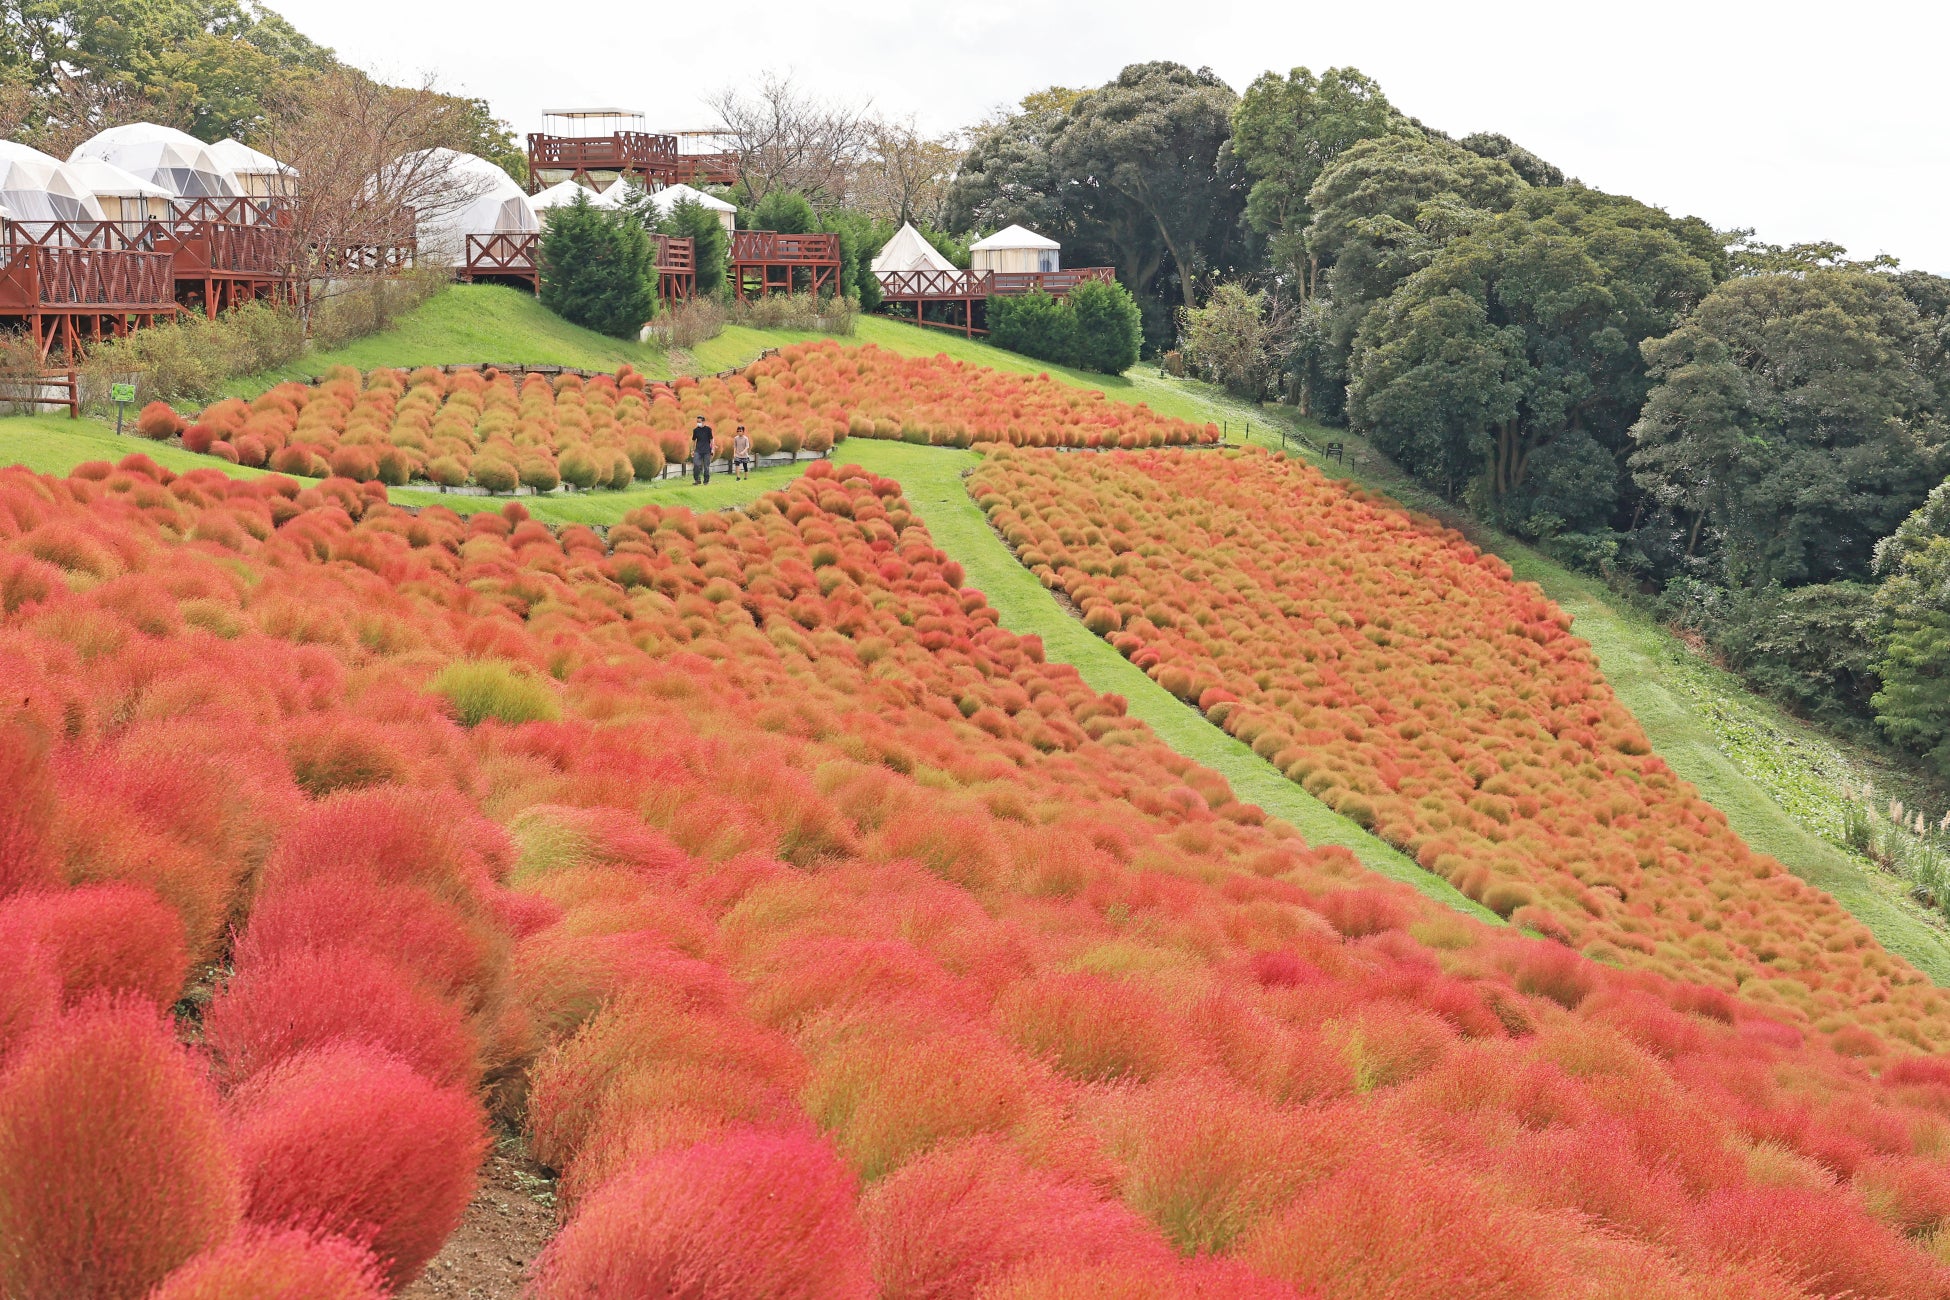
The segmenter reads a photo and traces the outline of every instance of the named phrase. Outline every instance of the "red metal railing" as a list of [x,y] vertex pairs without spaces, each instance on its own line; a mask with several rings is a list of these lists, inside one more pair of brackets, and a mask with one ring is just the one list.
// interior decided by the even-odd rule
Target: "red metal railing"
[[732,240],[732,261],[739,264],[806,265],[838,265],[840,260],[838,236],[833,234],[783,234],[766,231],[735,231]]
[[563,170],[575,173],[590,171],[636,171],[668,179],[677,176],[678,158],[676,136],[620,130],[607,136],[570,137],[533,133],[528,136],[529,167],[532,173],[542,170]]
[[470,277],[486,275],[532,276],[536,270],[536,255],[540,236],[534,232],[522,233],[497,232],[467,235],[464,274]]

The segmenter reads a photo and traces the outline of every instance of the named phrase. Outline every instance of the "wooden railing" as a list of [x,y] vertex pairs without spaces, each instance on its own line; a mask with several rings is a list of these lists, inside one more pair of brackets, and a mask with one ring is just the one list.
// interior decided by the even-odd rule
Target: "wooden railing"
[[739,155],[731,152],[680,154],[677,159],[677,180],[694,185],[734,185],[740,177]]
[[168,223],[157,246],[173,254],[179,279],[200,279],[212,276],[263,279],[283,278],[292,274],[292,234],[288,227],[281,225],[180,218]]
[[8,222],[0,223],[0,314],[45,307],[122,309],[144,312],[175,308],[172,254],[143,247],[143,239],[110,222]]
[[402,242],[348,246],[321,254],[318,260],[319,270],[328,276],[348,276],[396,273],[416,265],[417,243],[409,239]]
[[630,131],[619,131],[606,136],[571,137],[532,133],[528,137],[529,166],[532,172],[543,170],[592,171],[636,171],[668,178],[677,175],[678,157],[676,136]]
[[918,269],[875,273],[884,298],[909,300],[983,298],[991,294],[995,272],[984,271]]
[[1112,283],[1115,278],[1114,267],[1086,267],[1048,272],[991,272],[993,279],[992,293],[996,295],[1020,295],[1038,291],[1061,297],[1082,283],[1090,282]]
[[9,246],[31,246],[113,250],[154,250],[158,226],[152,222],[6,220],[0,233],[0,243]]
[[676,237],[664,235],[654,235],[657,244],[656,265],[660,272],[686,274],[693,274],[695,270],[695,241],[689,237]]
[[731,258],[734,263],[756,265],[838,265],[840,260],[838,236],[833,234],[783,234],[766,231],[737,231],[733,233]]
[[220,198],[203,197],[199,198],[178,198],[171,201],[173,219],[179,222],[211,222],[244,225],[291,225],[294,218],[294,205],[291,199],[279,197],[248,197]]
[[530,276],[535,273],[539,234],[531,232],[496,232],[485,234],[469,234],[466,239],[466,256],[464,271],[469,276],[515,275]]
[[22,406],[45,406],[66,408],[71,419],[80,417],[79,382],[76,369],[47,371],[37,377],[0,377],[0,403]]

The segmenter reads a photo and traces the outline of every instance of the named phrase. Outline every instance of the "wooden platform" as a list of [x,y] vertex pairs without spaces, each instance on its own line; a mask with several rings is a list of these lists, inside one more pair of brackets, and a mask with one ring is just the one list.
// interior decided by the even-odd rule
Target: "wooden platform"
[[63,222],[0,221],[0,328],[22,330],[35,339],[42,362],[57,353],[71,362],[88,342],[115,337],[177,314],[173,253],[157,249],[157,223]]
[[696,269],[695,242],[692,238],[661,235],[652,235],[656,245],[656,263],[659,276],[659,295],[668,306],[693,297],[696,292]]
[[676,136],[634,131],[619,131],[603,136],[563,136],[532,132],[528,137],[529,184],[531,193],[568,178],[593,185],[589,175],[597,171],[637,177],[648,187],[673,184],[682,179]]
[[735,231],[732,235],[731,257],[734,292],[737,299],[774,292],[839,292],[838,278],[841,267],[839,237],[833,234],[784,234],[766,231]]
[[[994,296],[1016,296],[1040,291],[1061,298],[1081,284],[1091,282],[1114,283],[1114,267],[1089,267],[1049,272],[1000,272],[988,270],[920,270],[877,273],[884,304],[913,305],[917,324],[955,330],[970,336],[988,331],[975,323],[977,305]],[[946,304],[960,309],[960,321],[927,321],[924,308],[931,304]]]
[[471,234],[466,237],[465,262],[456,272],[457,278],[465,282],[501,283],[525,288],[539,294],[539,273],[536,259],[541,235],[532,232],[522,233],[495,232],[484,234]]
[[201,308],[212,320],[221,311],[256,299],[295,304],[298,294],[290,205],[287,200],[242,198],[226,199],[200,198],[174,201],[170,218],[160,223],[154,247],[173,256],[176,300],[186,308]]

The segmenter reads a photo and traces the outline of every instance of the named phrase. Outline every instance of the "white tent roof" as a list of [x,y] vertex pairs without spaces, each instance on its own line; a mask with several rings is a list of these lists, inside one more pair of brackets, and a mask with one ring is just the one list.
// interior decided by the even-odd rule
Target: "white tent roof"
[[436,210],[423,210],[417,226],[418,255],[429,264],[461,265],[466,258],[466,236],[471,234],[536,232],[540,227],[535,209],[522,189],[500,167],[478,156],[447,150],[437,150],[410,156],[415,162],[444,167],[451,190],[450,198]]
[[603,196],[593,192],[573,179],[568,179],[547,187],[530,196],[530,204],[539,213],[559,207],[572,206],[579,196],[588,198],[593,205]]
[[133,123],[104,130],[74,149],[70,161],[103,160],[184,198],[226,198],[242,196],[244,189],[204,142],[176,129],[149,123]]
[[26,222],[70,220],[81,221],[102,221],[107,218],[86,181],[65,162],[22,144],[0,140],[0,204],[10,219]]
[[660,214],[668,214],[678,202],[686,200],[697,203],[710,211],[735,213],[737,209],[735,205],[685,184],[680,183],[665,187],[653,194],[653,201]]
[[875,273],[927,270],[944,271],[955,271],[953,264],[933,247],[911,223],[905,223],[873,260],[871,269]]
[[1058,242],[1031,231],[1020,225],[1012,225],[969,246],[971,251],[987,251],[1025,249],[1044,250],[1059,250],[1061,246]]
[[170,190],[145,180],[113,164],[97,159],[85,159],[64,165],[85,183],[90,192],[98,198],[110,197],[169,198],[174,196]]
[[281,176],[293,173],[293,169],[273,157],[229,137],[206,147],[222,168],[238,175],[264,175]]

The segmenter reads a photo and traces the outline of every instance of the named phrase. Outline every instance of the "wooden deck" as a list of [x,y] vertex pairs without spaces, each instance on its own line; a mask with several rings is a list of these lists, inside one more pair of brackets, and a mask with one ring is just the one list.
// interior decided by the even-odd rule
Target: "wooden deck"
[[291,230],[292,216],[289,202],[275,199],[198,199],[174,201],[171,217],[160,223],[154,246],[173,255],[177,300],[186,307],[200,307],[212,320],[220,311],[254,300],[296,302],[299,278]]
[[30,332],[44,362],[58,350],[67,361],[77,356],[86,342],[116,336],[177,314],[173,253],[157,249],[156,223],[38,222],[0,221],[0,327]]
[[736,184],[740,175],[738,154],[730,152],[679,154],[678,161],[678,181],[697,187],[708,185],[728,186]]
[[659,295],[668,306],[693,297],[696,292],[696,271],[695,242],[692,238],[655,235]]
[[774,292],[839,292],[840,250],[837,234],[784,234],[767,231],[735,231],[732,235],[731,259],[735,297],[740,298]]
[[531,133],[528,137],[529,184],[531,193],[564,179],[587,181],[592,172],[609,172],[640,177],[648,185],[671,185],[681,179],[676,136],[634,131],[619,131],[604,136],[582,137]]
[[511,284],[539,294],[539,276],[537,262],[540,234],[531,232],[522,233],[496,232],[483,234],[471,234],[466,237],[465,263],[456,272],[458,279],[468,282],[490,282]]
[[[1114,283],[1114,267],[1090,267],[1048,272],[1000,272],[989,270],[915,270],[877,273],[884,303],[913,306],[917,324],[955,330],[970,336],[988,332],[975,324],[976,306],[991,297],[1043,292],[1060,298],[1085,282]],[[960,307],[960,321],[927,320],[924,309],[932,303]]]

